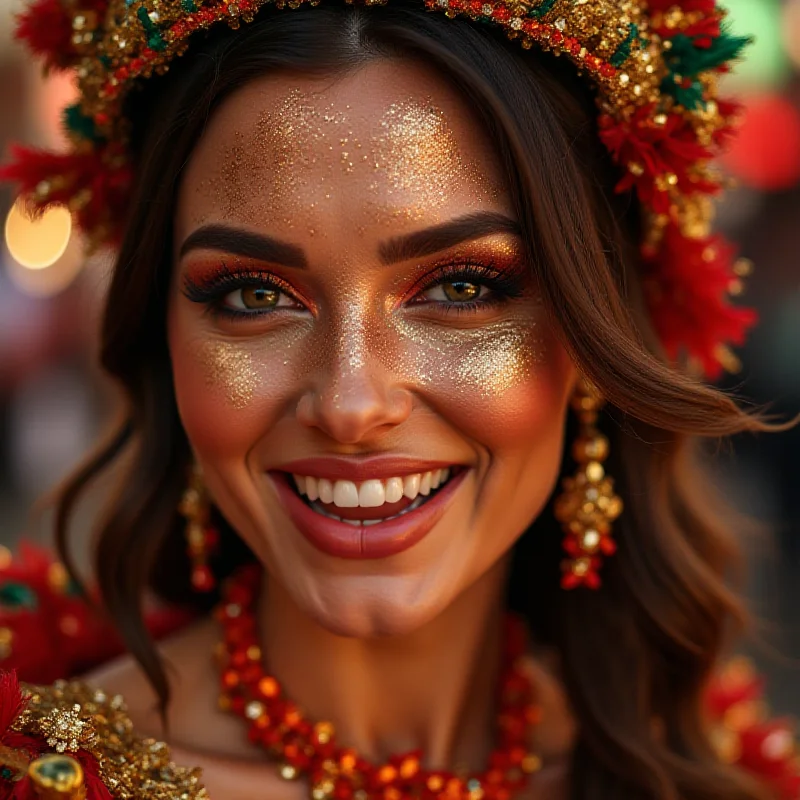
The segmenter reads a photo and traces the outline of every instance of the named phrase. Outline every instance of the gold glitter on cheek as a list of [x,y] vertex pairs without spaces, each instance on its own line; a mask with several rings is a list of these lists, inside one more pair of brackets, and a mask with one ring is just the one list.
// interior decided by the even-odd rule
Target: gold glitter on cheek
[[470,329],[459,329],[425,321],[401,321],[398,325],[398,332],[407,342],[403,358],[410,379],[423,386],[454,392],[464,399],[495,399],[535,376],[536,365],[546,362],[546,351],[538,333],[535,315],[513,318]]
[[199,360],[205,372],[206,386],[215,391],[223,390],[229,405],[238,410],[246,408],[251,401],[258,386],[258,379],[250,352],[228,342],[209,342],[201,345],[197,352]]

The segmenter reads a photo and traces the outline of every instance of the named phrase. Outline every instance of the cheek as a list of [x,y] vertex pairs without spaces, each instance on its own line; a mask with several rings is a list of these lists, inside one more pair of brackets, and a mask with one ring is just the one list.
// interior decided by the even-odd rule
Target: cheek
[[532,440],[548,439],[560,430],[559,420],[563,415],[574,374],[572,364],[563,348],[549,329],[525,316],[475,330],[432,330],[430,326],[416,330],[407,324],[405,332],[406,350],[402,358],[410,380],[420,385],[441,416],[465,434],[497,455],[510,449],[530,450]]
[[291,395],[293,372],[290,356],[293,337],[287,336],[224,341],[198,331],[200,323],[179,312],[170,326],[170,347],[174,385],[180,416],[189,440],[196,451],[221,458],[241,456],[247,453],[284,412]]

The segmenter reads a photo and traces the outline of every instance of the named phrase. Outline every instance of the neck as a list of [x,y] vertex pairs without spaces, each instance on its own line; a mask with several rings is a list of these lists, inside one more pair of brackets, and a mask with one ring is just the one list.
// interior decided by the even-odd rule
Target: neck
[[433,769],[480,768],[494,743],[493,704],[500,661],[505,563],[500,563],[462,594],[453,604],[425,625],[408,635],[364,640],[337,636],[319,625],[293,603],[289,595],[272,581],[267,581],[260,603],[259,625],[269,668],[285,689],[288,696],[312,719],[333,722],[339,744],[355,748],[362,756],[380,763],[391,755],[422,749],[426,766]]

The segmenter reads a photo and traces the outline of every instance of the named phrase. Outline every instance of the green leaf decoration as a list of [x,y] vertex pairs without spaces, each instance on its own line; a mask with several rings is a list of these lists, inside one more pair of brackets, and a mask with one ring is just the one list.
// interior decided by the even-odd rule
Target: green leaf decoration
[[157,51],[162,51],[166,49],[166,44],[158,28],[149,17],[147,10],[144,6],[140,6],[137,10],[137,16],[148,35],[147,43],[150,48]]
[[610,58],[609,61],[613,66],[619,68],[630,58],[631,52],[633,45],[639,38],[639,31],[638,27],[635,23],[631,23],[627,37],[617,48]]
[[752,42],[751,37],[741,37],[732,35],[729,31],[723,30],[722,34],[717,38],[713,40],[711,46],[707,48],[695,47],[692,39],[684,34],[678,34],[670,40],[672,44],[671,49],[665,52],[665,57],[669,70],[674,74],[693,77],[707,71],[712,70],[740,57],[745,47]]
[[552,10],[558,0],[543,0],[539,6],[529,12],[527,16],[538,19],[543,17]]
[[94,122],[92,118],[84,114],[81,110],[79,104],[74,104],[65,108],[63,112],[63,122],[67,130],[89,140],[95,141],[99,138],[96,131]]
[[191,0],[181,0],[181,9],[187,13],[194,13],[197,9],[197,5]]
[[8,582],[0,586],[0,605],[13,609],[26,608],[32,609],[37,607],[38,601],[37,595],[28,585],[20,583]]
[[686,87],[676,82],[673,76],[669,75],[661,84],[661,90],[663,94],[673,97],[677,104],[687,109],[692,110],[705,107],[705,103],[702,84],[698,81],[692,81],[690,85]]

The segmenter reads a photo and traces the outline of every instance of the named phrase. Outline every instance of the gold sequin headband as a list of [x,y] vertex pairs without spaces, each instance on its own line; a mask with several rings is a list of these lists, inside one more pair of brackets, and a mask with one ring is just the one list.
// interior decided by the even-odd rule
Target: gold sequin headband
[[[740,344],[756,317],[752,310],[731,306],[728,295],[737,293],[743,262],[736,262],[734,247],[710,231],[713,214],[711,198],[723,188],[711,165],[733,128],[738,106],[718,97],[717,82],[748,41],[728,34],[723,25],[724,13],[713,0],[422,0],[426,9],[498,25],[524,48],[536,47],[569,58],[593,84],[597,94],[600,136],[622,171],[618,191],[635,191],[645,215],[642,255],[649,309],[669,358],[686,355],[712,378],[734,359],[726,345]],[[63,114],[72,149],[64,154],[46,153],[19,146],[13,147],[11,163],[0,169],[0,179],[17,181],[30,206],[38,210],[54,204],[67,204],[92,247],[119,242],[132,179],[123,99],[136,83],[166,70],[173,59],[187,52],[190,34],[225,21],[233,28],[252,20],[262,5],[296,8],[306,1],[315,6],[320,0],[37,0],[20,17],[17,33],[49,67],[76,70],[80,99]]]

